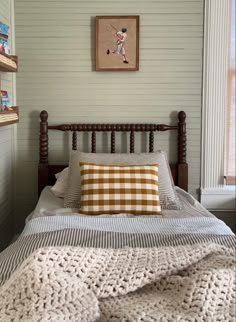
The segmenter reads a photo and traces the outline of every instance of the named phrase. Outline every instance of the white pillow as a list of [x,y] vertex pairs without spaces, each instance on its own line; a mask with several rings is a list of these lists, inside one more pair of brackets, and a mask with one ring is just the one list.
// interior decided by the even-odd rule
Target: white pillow
[[136,165],[159,164],[159,183],[160,203],[162,209],[181,209],[180,202],[175,191],[174,185],[167,158],[164,152],[160,151],[149,153],[86,153],[78,151],[71,151],[69,166],[68,188],[66,190],[64,201],[64,207],[71,208],[79,208],[80,194],[80,162],[94,163],[108,165]]
[[56,179],[57,179],[55,184],[51,188],[51,190],[55,196],[60,198],[64,198],[68,183],[68,176],[69,168],[67,167],[60,172],[55,175]]

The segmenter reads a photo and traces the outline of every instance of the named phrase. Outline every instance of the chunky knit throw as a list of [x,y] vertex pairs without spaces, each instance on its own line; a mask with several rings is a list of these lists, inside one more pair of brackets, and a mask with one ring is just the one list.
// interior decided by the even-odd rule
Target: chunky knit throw
[[4,322],[13,321],[33,322],[40,321],[74,321],[95,321],[124,322],[149,321],[176,322],[181,321],[228,322],[235,321],[235,255],[234,250],[213,244],[200,244],[174,247],[145,248],[103,249],[72,247],[52,247],[39,249],[29,256],[0,289],[0,321]]

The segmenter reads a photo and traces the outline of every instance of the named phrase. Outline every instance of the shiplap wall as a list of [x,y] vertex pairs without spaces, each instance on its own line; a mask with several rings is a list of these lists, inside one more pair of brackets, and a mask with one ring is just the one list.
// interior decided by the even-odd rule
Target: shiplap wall
[[[6,245],[12,237],[13,229],[13,211],[14,189],[13,181],[14,161],[14,126],[10,125],[12,126],[0,127],[0,249],[6,246]],[[0,21],[7,24],[11,27],[9,37],[11,43],[11,38],[12,28],[11,24],[12,18],[12,2],[9,0],[0,0]],[[0,72],[0,78],[1,88],[8,91],[10,95],[12,103],[14,100],[14,92],[13,88],[14,86],[13,77],[14,77],[12,73],[4,73]]]
[[[184,110],[187,114],[189,180],[189,191],[196,197],[200,179],[200,137],[201,115],[202,59],[203,33],[203,0],[159,0],[151,1],[133,0],[129,1],[99,0],[84,1],[78,0],[22,0],[15,2],[16,48],[19,59],[19,72],[17,76],[17,102],[20,107],[20,121],[18,129],[18,149],[16,197],[17,208],[16,221],[17,229],[22,225],[24,217],[34,208],[37,198],[37,171],[39,126],[38,119],[40,110],[47,109],[53,122],[140,122],[175,123],[175,111]],[[95,15],[140,15],[140,70],[136,72],[95,72]],[[160,135],[159,147],[166,150],[173,160],[176,141],[173,136],[166,133]],[[58,152],[61,144],[53,133],[50,151],[57,153],[49,158],[59,161],[68,158],[68,153]],[[173,140],[169,148],[169,140]]]

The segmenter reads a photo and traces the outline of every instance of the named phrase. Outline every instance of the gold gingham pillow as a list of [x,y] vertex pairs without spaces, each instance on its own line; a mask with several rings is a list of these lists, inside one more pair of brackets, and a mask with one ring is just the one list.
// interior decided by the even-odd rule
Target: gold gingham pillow
[[145,215],[153,215],[160,214],[161,210],[159,198],[158,185],[158,164],[146,165],[126,166],[104,165],[80,162],[81,172],[81,188],[80,213],[89,215],[108,214],[127,213]]

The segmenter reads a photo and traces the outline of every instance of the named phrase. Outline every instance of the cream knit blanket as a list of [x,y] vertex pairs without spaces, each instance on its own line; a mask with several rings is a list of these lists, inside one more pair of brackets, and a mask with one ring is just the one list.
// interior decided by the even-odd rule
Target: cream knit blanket
[[0,322],[17,321],[29,322],[44,321],[77,321],[107,321],[111,322],[120,321],[126,322],[147,321],[176,322],[181,321],[228,322],[235,321],[235,254],[233,250],[214,244],[193,245],[173,247],[148,248],[103,249],[72,247],[52,247],[39,249],[26,259],[10,278],[0,289]]

